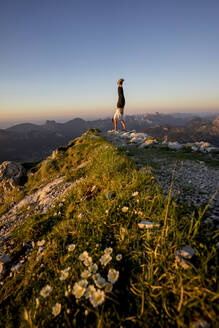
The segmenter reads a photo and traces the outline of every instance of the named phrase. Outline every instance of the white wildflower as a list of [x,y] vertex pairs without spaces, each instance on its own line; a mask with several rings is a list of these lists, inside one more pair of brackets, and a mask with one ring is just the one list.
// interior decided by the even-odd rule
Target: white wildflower
[[111,261],[112,257],[108,254],[104,254],[100,259],[101,264],[104,266],[105,266]]
[[66,247],[69,252],[73,251],[75,249],[76,245],[74,244],[70,244]]
[[84,313],[86,317],[88,314],[88,310],[86,309]]
[[107,247],[104,251],[105,254],[110,254],[114,251],[113,250],[110,246],[108,249]]
[[95,307],[98,307],[96,306],[100,305],[104,302],[105,296],[105,295],[104,291],[98,290],[97,291],[93,293],[90,299],[91,304]]
[[90,266],[92,263],[92,258],[88,256],[84,261],[85,262],[83,262],[85,266]]
[[117,271],[114,269],[109,269],[108,276],[108,281],[112,283],[113,285],[118,279],[119,275],[119,271]]
[[72,292],[75,297],[76,298],[78,299],[82,297],[84,294],[86,290],[86,288],[81,286],[79,283],[75,283],[73,287],[73,291]]
[[85,288],[87,287],[88,283],[89,282],[85,279],[81,280],[78,282],[79,285]]
[[137,191],[136,191],[132,193],[133,198],[134,197],[138,196],[139,192]]
[[122,254],[117,254],[116,259],[118,261],[120,261],[122,258]]
[[124,206],[122,209],[123,214],[124,213],[127,213],[128,211],[128,207]]
[[105,293],[110,293],[112,291],[113,285],[112,284],[107,282],[105,288]]
[[79,258],[82,262],[83,261],[88,257],[88,253],[89,252],[85,251],[84,252],[80,254]]
[[60,303],[56,303],[54,307],[52,309],[52,314],[55,316],[59,315],[61,311],[61,304]]
[[68,278],[69,274],[70,267],[67,268],[63,270],[61,270],[61,275],[59,279],[62,281]]
[[51,293],[52,289],[49,285],[47,285],[41,289],[40,294],[42,297],[46,297]]
[[66,310],[67,314],[70,314],[70,309],[68,309]]
[[91,298],[94,292],[96,292],[96,287],[95,289],[94,285],[89,285],[86,291],[85,296],[86,299]]
[[91,263],[91,264],[88,268],[89,271],[93,273],[96,273],[98,269],[98,268],[97,264],[93,263]]
[[99,273],[95,273],[97,274],[93,274],[92,277],[95,282],[97,280],[101,277]]
[[99,278],[95,280],[95,283],[98,288],[102,288],[105,287],[106,283],[105,279],[103,277],[99,277]]
[[91,276],[91,272],[87,270],[85,270],[81,273],[81,277],[86,279],[90,277]]

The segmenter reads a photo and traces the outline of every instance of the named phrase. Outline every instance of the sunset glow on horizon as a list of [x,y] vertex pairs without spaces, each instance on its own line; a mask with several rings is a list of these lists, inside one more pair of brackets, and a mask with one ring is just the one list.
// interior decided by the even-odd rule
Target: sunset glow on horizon
[[20,0],[19,2],[2,0],[0,6],[0,128],[16,122],[50,119],[66,120],[74,117],[89,118],[98,118],[111,117],[116,108],[117,96],[117,79],[124,77],[124,91],[126,100],[125,115],[152,112],[212,112],[219,113],[219,44],[218,40],[219,30],[219,2],[215,0],[207,2],[203,0],[187,0],[179,3],[173,0],[149,2],[141,0],[133,1],[87,1],[79,2],[67,0],[63,2],[53,0],[37,1]]

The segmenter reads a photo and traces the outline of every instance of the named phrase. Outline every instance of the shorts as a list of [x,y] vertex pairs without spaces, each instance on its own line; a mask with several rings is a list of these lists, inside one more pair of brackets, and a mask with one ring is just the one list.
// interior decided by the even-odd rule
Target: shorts
[[116,113],[114,115],[114,119],[118,120],[122,120],[123,118],[123,108],[117,108]]

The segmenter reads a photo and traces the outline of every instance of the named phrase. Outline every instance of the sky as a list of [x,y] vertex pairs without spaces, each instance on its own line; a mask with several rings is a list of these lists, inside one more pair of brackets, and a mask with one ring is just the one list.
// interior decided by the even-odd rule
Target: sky
[[158,111],[163,112],[219,112],[219,0],[116,0],[0,0],[0,128],[11,123],[49,119],[65,120],[76,117],[93,118],[112,116],[116,108],[117,98],[117,79],[124,78],[124,92],[126,100],[125,114],[132,114]]

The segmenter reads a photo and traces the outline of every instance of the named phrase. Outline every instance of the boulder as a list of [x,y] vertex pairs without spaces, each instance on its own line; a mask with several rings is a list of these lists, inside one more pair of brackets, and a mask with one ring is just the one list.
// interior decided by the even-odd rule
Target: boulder
[[0,258],[0,275],[4,274],[5,273],[5,269],[7,265],[7,264],[11,262],[11,258],[6,254],[3,254]]
[[182,144],[177,143],[179,142],[168,142],[167,144],[170,149],[173,149],[178,150],[182,149],[184,145]]
[[17,264],[13,266],[12,265],[11,272],[15,272],[15,273],[19,272],[21,268],[23,265],[22,263],[17,263]]
[[132,137],[129,132],[126,132],[122,134],[121,133],[120,138],[125,139],[132,139]]
[[177,254],[182,257],[186,259],[191,259],[195,254],[195,250],[189,246],[184,246],[182,249],[177,251]]
[[138,223],[138,227],[142,229],[150,229],[156,227],[160,227],[160,224],[159,223],[155,223],[148,221],[140,221],[142,222]]
[[14,188],[19,185],[23,185],[25,182],[27,177],[25,168],[19,163],[10,161],[5,161],[7,162],[3,162],[0,166],[0,199],[4,200],[5,196],[6,195]]
[[158,143],[158,141],[154,139],[149,139],[147,140],[139,146],[139,148],[143,148],[151,146]]
[[0,263],[2,263],[6,264],[10,262],[11,260],[11,259],[7,254],[3,254],[0,259]]
[[144,138],[142,139],[149,137],[147,134],[143,133],[135,133],[135,137],[140,138]]
[[143,141],[143,139],[142,138],[134,137],[130,140],[130,143],[142,143]]
[[211,147],[211,144],[207,142],[200,142],[200,149],[202,149],[206,148]]
[[198,151],[199,149],[197,146],[193,145],[192,144],[191,149],[194,151]]

